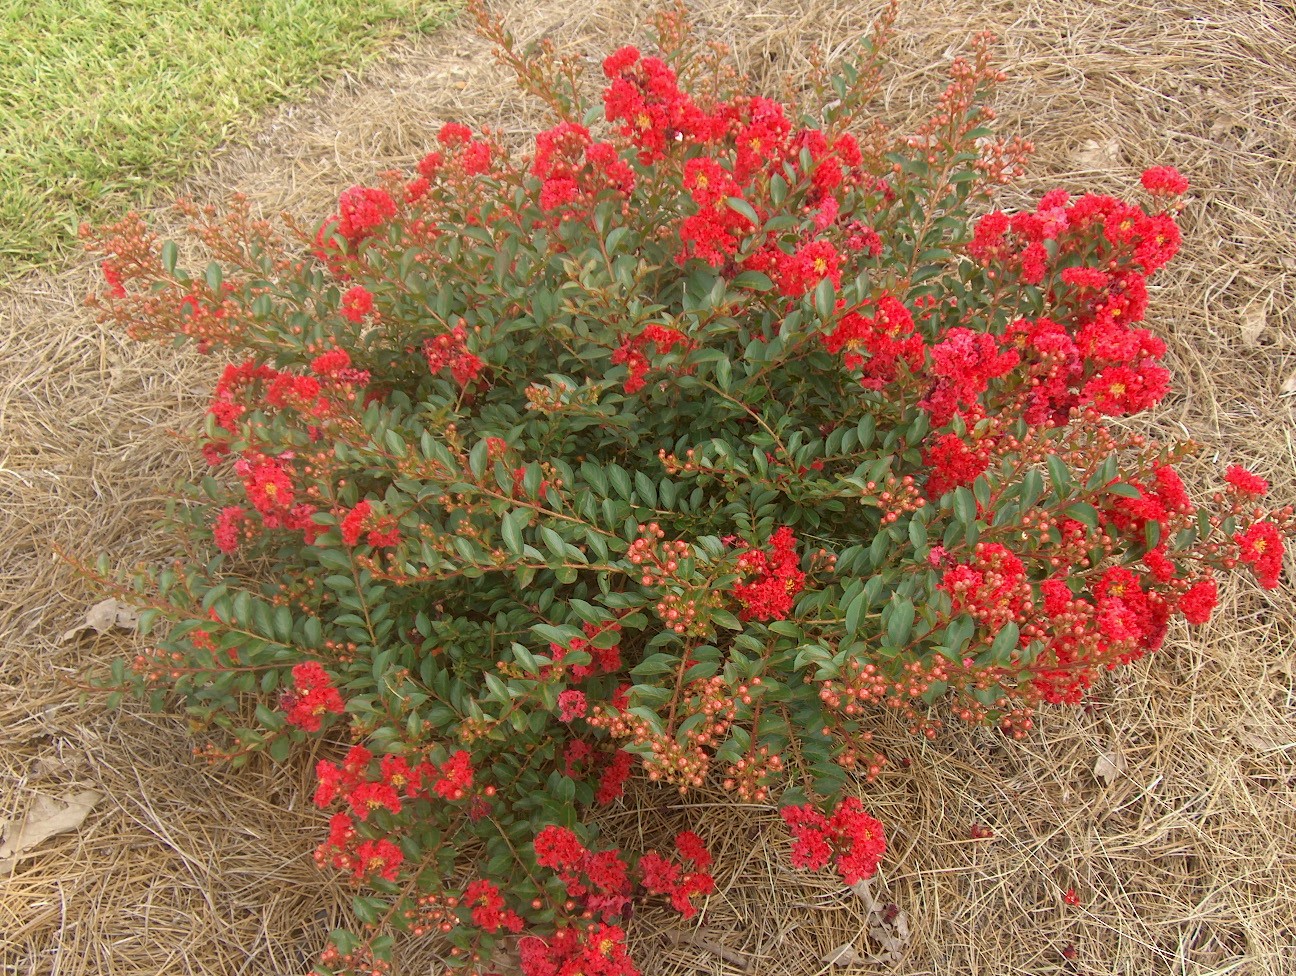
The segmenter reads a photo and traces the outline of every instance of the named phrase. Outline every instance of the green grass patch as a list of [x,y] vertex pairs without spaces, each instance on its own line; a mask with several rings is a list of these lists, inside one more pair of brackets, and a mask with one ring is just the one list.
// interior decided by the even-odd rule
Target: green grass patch
[[128,207],[148,204],[157,190],[170,187],[244,123],[270,104],[300,96],[322,78],[371,59],[396,34],[431,30],[444,21],[453,7],[449,0],[24,0],[0,5],[0,279],[52,262],[74,239],[78,222],[115,216]]

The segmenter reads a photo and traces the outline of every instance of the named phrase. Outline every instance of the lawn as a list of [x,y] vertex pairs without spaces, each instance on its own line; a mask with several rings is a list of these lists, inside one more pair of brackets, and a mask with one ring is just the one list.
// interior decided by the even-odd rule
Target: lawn
[[317,80],[371,60],[395,34],[430,30],[443,22],[451,5],[443,0],[41,0],[29,0],[0,9],[0,195],[0,280],[48,263],[72,241],[79,221],[101,219],[128,206],[145,204],[201,163],[210,152],[271,103],[300,96]]

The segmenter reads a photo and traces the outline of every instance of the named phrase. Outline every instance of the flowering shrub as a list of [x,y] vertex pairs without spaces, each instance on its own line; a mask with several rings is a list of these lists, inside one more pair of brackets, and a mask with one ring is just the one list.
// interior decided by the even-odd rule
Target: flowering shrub
[[742,801],[780,800],[796,867],[835,870],[847,884],[873,875],[885,853],[884,829],[845,788],[852,775],[873,779],[885,760],[871,745],[870,722],[892,709],[929,737],[946,715],[1025,735],[1041,703],[1078,704],[1101,673],[1158,649],[1177,614],[1198,625],[1211,617],[1219,570],[1248,567],[1263,587],[1277,586],[1293,509],[1265,507],[1265,481],[1235,466],[1210,500],[1191,499],[1175,468],[1191,446],[1159,443],[1112,422],[1152,407],[1169,391],[1164,342],[1144,326],[1149,280],[1177,251],[1176,209],[1188,183],[1167,166],[1143,174],[1147,205],[1057,189],[1015,214],[993,209],[994,191],[1020,169],[1030,146],[993,136],[985,95],[999,78],[981,37],[918,132],[896,137],[869,114],[893,8],[855,59],[811,78],[812,116],[743,89],[718,50],[696,45],[677,11],[658,18],[658,54],[623,47],[604,61],[600,103],[590,105],[577,65],[544,51],[524,58],[481,10],[478,19],[522,82],[555,116],[525,157],[453,122],[414,171],[346,190],[318,230],[254,219],[242,202],[225,215],[188,208],[213,261],[196,274],[134,217],[86,237],[105,260],[101,315],[141,338],[188,342],[231,359],[214,391],[200,445],[212,469],[176,513],[186,556],[137,585],[168,625],[155,651],[115,670],[118,684],[176,693],[189,714],[234,736],[233,762],[261,749],[284,761],[294,746],[323,733],[314,804],[330,818],[315,859],[354,882],[362,933],[334,933],[322,969],[385,971],[395,930],[444,939],[448,959],[483,968],[501,945],[514,945],[525,976],[633,973],[622,926],[637,901],[695,916],[715,886],[705,837],[684,831],[668,853],[622,851],[602,842],[589,816],[639,774],[686,791],[712,779]]

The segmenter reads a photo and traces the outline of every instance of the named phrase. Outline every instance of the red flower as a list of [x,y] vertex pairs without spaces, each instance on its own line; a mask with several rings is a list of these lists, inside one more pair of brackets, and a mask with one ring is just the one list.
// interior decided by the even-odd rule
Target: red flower
[[455,327],[450,333],[426,339],[423,344],[423,350],[430,372],[435,373],[444,368],[449,368],[453,379],[462,386],[466,386],[477,376],[484,365],[481,359],[467,351],[466,340],[467,330],[461,325]]
[[432,789],[440,796],[449,800],[460,800],[472,786],[473,778],[473,771],[470,754],[463,750],[458,750],[437,770]]
[[795,867],[815,870],[824,867],[835,854],[837,870],[847,884],[852,884],[875,873],[886,848],[882,824],[863,811],[859,798],[848,797],[840,803],[829,819],[809,804],[797,807],[786,807],[780,812],[793,835],[792,862]]
[[1266,496],[1270,487],[1269,482],[1238,464],[1227,468],[1225,475],[1225,481],[1232,487],[1243,494],[1261,498]]
[[396,204],[384,189],[355,186],[342,193],[339,202],[338,230],[353,247],[373,232],[375,228],[394,216],[397,211]]
[[367,820],[370,814],[380,808],[385,808],[393,814],[398,814],[402,806],[397,792],[391,785],[381,782],[366,782],[358,785],[351,791],[347,799],[356,815],[362,821]]
[[441,145],[453,147],[466,144],[472,141],[473,135],[471,128],[460,123],[451,122],[443,124],[436,138]]
[[276,461],[263,461],[250,466],[244,477],[244,484],[249,499],[253,505],[263,516],[267,526],[271,528],[279,527],[280,516],[293,506],[295,498],[295,490],[289,473]]
[[740,618],[744,620],[783,620],[791,610],[794,598],[804,587],[805,574],[799,568],[800,560],[795,551],[796,539],[789,528],[783,526],[770,537],[771,551],[747,550],[738,557],[737,569],[742,572],[755,575],[756,579],[749,583],[736,584],[732,592],[741,605]]
[[633,765],[633,754],[618,749],[602,771],[599,786],[596,792],[596,804],[605,805],[620,797],[624,790],[624,784],[628,777]]
[[632,46],[624,46],[605,58],[602,66],[605,74],[608,78],[614,78],[624,73],[625,69],[639,61],[641,54],[639,50]]
[[1251,566],[1262,588],[1269,589],[1278,588],[1284,553],[1283,539],[1276,525],[1269,522],[1257,522],[1243,533],[1235,534],[1234,538],[1239,547],[1239,560]]
[[371,513],[370,503],[366,500],[362,500],[341,520],[340,529],[344,544],[353,547],[357,545],[364,530],[364,526]]
[[288,697],[287,721],[309,732],[317,731],[321,726],[324,714],[342,714],[345,706],[340,693],[333,687],[330,677],[318,662],[307,662],[295,666],[292,670],[295,693]]
[[244,536],[246,520],[246,511],[240,506],[227,506],[221,510],[213,529],[213,535],[217,546],[223,553],[232,553],[236,551]]
[[356,850],[359,862],[356,871],[356,879],[364,879],[377,875],[389,881],[395,881],[404,858],[403,852],[397,845],[386,839],[374,841],[370,840],[361,843]]
[[676,835],[675,842],[677,849],[682,857],[693,862],[698,868],[703,870],[710,866],[712,859],[702,839],[696,833],[689,831],[683,831]]
[[1194,583],[1179,599],[1178,608],[1190,624],[1198,625],[1206,623],[1218,601],[1217,585],[1215,579],[1204,579]]
[[1173,167],[1167,166],[1156,166],[1143,171],[1141,178],[1142,184],[1147,191],[1155,195],[1178,196],[1186,192],[1189,187],[1189,181]]
[[345,349],[333,349],[316,356],[311,362],[311,371],[321,376],[334,376],[351,365],[351,358]]
[[586,716],[587,702],[583,692],[574,689],[570,689],[560,693],[558,697],[559,715],[561,721],[569,723],[580,717]]
[[365,287],[357,285],[348,290],[342,297],[340,311],[343,317],[354,323],[360,323],[374,308],[373,295]]
[[572,867],[581,863],[586,851],[574,832],[566,828],[551,825],[543,828],[536,836],[534,843],[537,864],[557,870]]
[[496,885],[484,879],[479,879],[470,883],[464,891],[463,901],[471,907],[470,912],[474,924],[488,933],[494,934],[505,928],[514,933],[520,932],[523,926],[522,919],[513,912],[503,910],[505,902]]

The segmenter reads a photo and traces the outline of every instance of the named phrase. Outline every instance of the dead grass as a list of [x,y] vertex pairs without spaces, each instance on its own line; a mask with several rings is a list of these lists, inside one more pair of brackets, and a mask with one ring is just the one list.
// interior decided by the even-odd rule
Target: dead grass
[[[210,365],[99,332],[77,303],[93,279],[87,263],[22,281],[0,303],[0,542],[0,723],[1,817],[23,810],[33,794],[106,793],[79,831],[45,842],[0,889],[0,974],[301,973],[324,932],[343,917],[346,893],[315,871],[309,856],[319,830],[302,765],[286,772],[260,764],[235,775],[195,763],[183,722],[79,700],[73,684],[88,666],[124,650],[107,636],[66,646],[56,639],[99,594],[51,554],[108,552],[118,567],[167,554],[154,526],[169,484],[193,468],[191,452],[173,435],[199,413]],[[1056,973],[1284,976],[1296,957],[1296,605],[1290,587],[1267,594],[1244,582],[1232,584],[1211,627],[1178,636],[1154,659],[1116,676],[1090,710],[1042,715],[1043,733],[1018,745],[977,730],[953,729],[931,744],[882,730],[893,765],[866,798],[891,831],[892,849],[875,890],[905,911],[914,937],[897,974],[1042,974]],[[1024,189],[1061,185],[1126,191],[1147,164],[1173,161],[1195,182],[1181,257],[1158,279],[1151,322],[1168,341],[1181,395],[1159,413],[1158,426],[1202,442],[1201,479],[1218,459],[1247,460],[1273,481],[1279,499],[1296,498],[1291,401],[1279,393],[1296,366],[1296,258],[1296,8],[1263,0],[1183,0],[1179,3],[913,0],[903,8],[888,111],[915,112],[937,84],[947,52],[983,27],[1000,33],[1013,74],[1000,99],[1002,129],[1034,138],[1039,158]],[[347,77],[314,102],[275,113],[247,147],[224,152],[188,190],[215,201],[238,188],[266,209],[322,214],[341,186],[416,160],[441,121],[454,116],[522,139],[535,118],[476,39],[458,27],[400,50],[362,82]],[[720,850],[719,893],[709,901],[705,935],[731,957],[665,938],[666,918],[637,919],[638,955],[650,975],[742,972],[794,976],[826,972],[823,954],[865,932],[863,904],[826,880],[787,873],[783,834],[769,810],[711,806],[690,809]],[[757,78],[803,71],[806,43],[837,51],[866,26],[877,6],[821,0],[698,0],[698,28],[729,41],[748,72]],[[516,33],[602,52],[641,30],[647,9],[621,0],[583,7],[546,0],[513,6]],[[665,795],[643,793],[609,818],[626,836],[663,832],[685,816]],[[402,957],[401,973],[436,972],[418,948]],[[1093,774],[1101,753],[1121,755],[1110,786]],[[1116,144],[1114,156],[1078,156],[1087,141]],[[993,840],[971,840],[973,822],[994,829]],[[1061,894],[1074,885],[1083,904],[1067,908]]]

